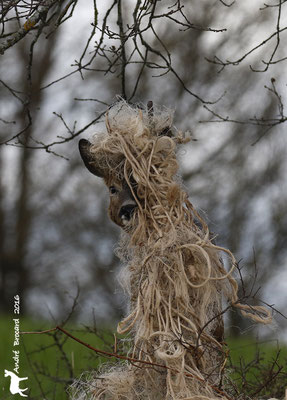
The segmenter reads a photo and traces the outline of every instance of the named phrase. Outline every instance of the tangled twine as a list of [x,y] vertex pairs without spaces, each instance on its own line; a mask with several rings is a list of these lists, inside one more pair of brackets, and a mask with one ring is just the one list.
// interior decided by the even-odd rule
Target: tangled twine
[[[176,175],[178,168],[176,157],[176,145],[187,141],[180,132],[172,133],[172,111],[163,109],[143,110],[133,108],[121,101],[106,114],[107,133],[97,136],[91,149],[94,161],[105,171],[105,177],[113,177],[127,182],[138,206],[126,230],[117,252],[126,265],[122,273],[130,298],[130,309],[128,314],[118,325],[118,332],[122,334],[132,333],[131,357],[165,366],[165,369],[123,365],[109,368],[94,381],[95,387],[89,386],[90,399],[186,399],[217,399],[225,397],[214,390],[214,386],[220,383],[225,360],[225,352],[222,340],[222,299],[240,310],[243,315],[263,324],[271,322],[271,314],[263,307],[241,304],[238,299],[238,286],[233,276],[236,261],[232,253],[214,243],[205,222],[191,204]],[[229,265],[226,270],[220,256],[225,255]]]

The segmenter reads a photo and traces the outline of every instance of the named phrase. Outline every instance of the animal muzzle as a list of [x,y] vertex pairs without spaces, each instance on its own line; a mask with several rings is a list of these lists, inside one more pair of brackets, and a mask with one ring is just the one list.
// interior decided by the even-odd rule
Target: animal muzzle
[[130,221],[131,217],[137,206],[136,203],[130,203],[128,204],[124,204],[121,208],[119,213],[119,217],[123,225],[125,225]]

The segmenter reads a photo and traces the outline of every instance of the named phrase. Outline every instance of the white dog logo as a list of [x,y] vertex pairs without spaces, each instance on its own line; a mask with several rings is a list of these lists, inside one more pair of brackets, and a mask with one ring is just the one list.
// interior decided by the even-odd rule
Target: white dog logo
[[20,381],[29,379],[28,378],[28,377],[21,378],[19,377],[14,373],[10,371],[6,370],[4,370],[4,377],[10,376],[11,377],[10,386],[10,393],[14,395],[15,394],[20,394],[20,396],[24,397],[28,397],[27,395],[23,393],[24,391],[28,390],[28,388],[22,389],[20,389],[19,384]]

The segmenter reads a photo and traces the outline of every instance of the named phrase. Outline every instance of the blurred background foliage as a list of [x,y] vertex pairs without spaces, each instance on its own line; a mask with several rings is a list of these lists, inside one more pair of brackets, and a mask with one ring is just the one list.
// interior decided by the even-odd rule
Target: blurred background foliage
[[[286,50],[282,44],[286,35],[284,13],[286,2],[238,1],[226,3],[220,0],[174,1],[50,1],[36,23],[14,44],[3,51],[3,44],[20,30],[23,23],[34,17],[40,2],[31,2],[31,7],[20,9],[21,1],[5,13],[2,2],[2,53],[0,68],[0,131],[1,135],[0,158],[0,301],[1,313],[12,313],[14,294],[21,295],[21,313],[31,317],[48,319],[53,324],[67,317],[77,297],[73,317],[80,322],[87,322],[93,317],[108,324],[118,321],[125,311],[125,300],[116,279],[120,266],[113,252],[120,231],[107,218],[107,193],[103,183],[85,170],[78,153],[77,142],[80,137],[89,138],[104,127],[100,116],[119,94],[132,103],[149,101],[175,109],[175,126],[180,130],[189,130],[193,140],[179,150],[183,182],[192,202],[205,216],[220,245],[228,248],[236,255],[245,283],[243,294],[257,281],[250,300],[258,303],[260,298],[283,312],[287,297],[286,283],[287,195],[286,119],[284,114]],[[232,313],[227,317],[231,332],[236,335],[248,328],[237,314]],[[268,329],[267,334],[286,337],[286,318],[275,313],[276,331]],[[14,12],[18,5],[18,16]]]

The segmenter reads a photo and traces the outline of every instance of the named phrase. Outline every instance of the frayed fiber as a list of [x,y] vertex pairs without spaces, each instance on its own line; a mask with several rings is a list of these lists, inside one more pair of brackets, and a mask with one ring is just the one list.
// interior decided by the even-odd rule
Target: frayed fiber
[[[130,357],[150,363],[150,365],[138,363],[134,365],[127,364],[109,368],[88,383],[88,394],[82,399],[134,399],[143,400],[147,399],[172,400],[226,399],[225,394],[219,390],[227,354],[223,342],[222,300],[239,309],[243,315],[261,323],[271,323],[271,314],[263,307],[249,306],[238,302],[238,286],[233,274],[237,264],[233,255],[230,251],[215,244],[211,236],[207,225],[191,204],[177,177],[178,165],[176,154],[177,145],[187,141],[182,133],[173,128],[173,111],[161,108],[133,108],[124,101],[120,101],[106,113],[106,132],[95,137],[91,151],[93,159],[105,172],[106,176],[111,174],[127,182],[137,204],[137,209],[123,234],[117,253],[126,264],[122,274],[130,299],[129,313],[118,325],[118,333],[131,335]],[[222,261],[222,255],[226,261],[226,267]]]

